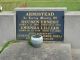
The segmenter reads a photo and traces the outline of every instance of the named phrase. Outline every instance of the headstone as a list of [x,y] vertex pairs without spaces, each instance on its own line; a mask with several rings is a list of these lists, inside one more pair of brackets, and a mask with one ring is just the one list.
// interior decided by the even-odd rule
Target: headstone
[[63,41],[64,39],[64,10],[66,9],[62,8],[64,9],[58,8],[16,8],[16,38],[19,40],[24,40],[28,39],[30,32],[33,36],[33,34],[38,34],[43,36],[45,42],[46,41]]
[[30,45],[25,41],[21,41],[23,42],[15,43],[11,46],[4,50],[0,55],[0,60],[72,60],[71,52],[71,48],[70,44],[64,44],[58,43],[60,44],[56,43],[57,44],[53,43],[44,43],[43,46],[42,46],[39,48],[35,48]]
[[[79,41],[80,37],[80,27],[79,29],[80,23],[80,11],[68,11],[64,14],[65,16],[64,21],[65,19],[64,28],[64,42],[67,43],[71,43],[73,49],[74,48],[80,48],[80,39]],[[13,12],[7,11],[3,11],[1,12],[0,13],[0,45],[1,45],[8,41],[16,38],[16,33],[15,29],[16,31],[16,25],[15,27],[16,23],[15,21],[17,20],[14,19],[15,13]],[[57,9],[58,8],[52,10],[60,11],[64,10],[64,11],[67,9],[63,9],[59,8]],[[19,9],[17,10],[21,10],[21,11],[23,10]],[[24,9],[25,11],[27,10],[25,9]]]

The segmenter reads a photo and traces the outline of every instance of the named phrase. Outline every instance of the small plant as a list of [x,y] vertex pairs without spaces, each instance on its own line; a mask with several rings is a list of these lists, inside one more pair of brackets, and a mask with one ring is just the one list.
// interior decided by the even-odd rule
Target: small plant
[[0,13],[2,10],[2,6],[0,4]]
[[19,42],[16,40],[11,40],[7,42],[2,46],[1,50],[0,48],[0,53],[2,53],[6,48],[14,43]]

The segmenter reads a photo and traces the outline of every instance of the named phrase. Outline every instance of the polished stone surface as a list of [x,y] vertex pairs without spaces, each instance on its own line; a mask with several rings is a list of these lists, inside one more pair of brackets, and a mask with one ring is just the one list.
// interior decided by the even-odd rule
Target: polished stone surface
[[37,48],[35,48],[30,45],[25,41],[23,42],[15,43],[4,50],[0,55],[0,60],[72,60],[71,52],[71,48],[70,44],[56,43],[43,43],[43,45],[41,47]]

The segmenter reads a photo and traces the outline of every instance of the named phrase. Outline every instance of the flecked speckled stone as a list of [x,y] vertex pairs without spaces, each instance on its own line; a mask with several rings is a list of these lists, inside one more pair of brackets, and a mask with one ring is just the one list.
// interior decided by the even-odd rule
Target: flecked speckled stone
[[59,43],[43,43],[43,45],[39,48],[35,48],[31,46],[25,41],[23,42],[15,43],[3,51],[0,55],[0,60],[72,60],[71,52],[71,48],[70,44],[65,44],[61,43],[63,44]]
[[72,60],[80,60],[80,49],[72,49]]

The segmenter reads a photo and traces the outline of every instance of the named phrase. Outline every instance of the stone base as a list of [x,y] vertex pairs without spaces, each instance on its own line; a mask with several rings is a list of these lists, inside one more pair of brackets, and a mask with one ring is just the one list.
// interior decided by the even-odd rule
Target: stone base
[[72,60],[71,51],[71,46],[68,44],[54,43],[43,43],[43,45],[39,48],[35,48],[30,45],[25,41],[23,42],[15,43],[3,51],[0,55],[0,60]]
[[80,60],[80,49],[72,49],[72,59],[75,60]]

